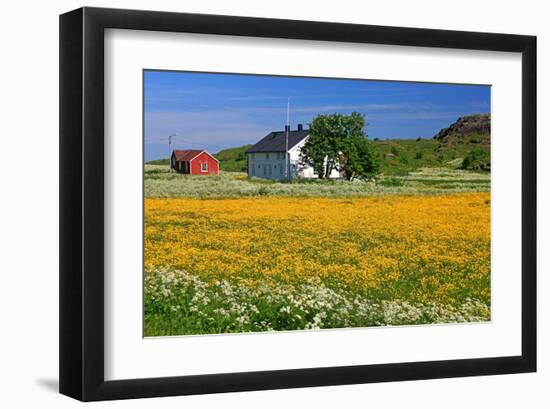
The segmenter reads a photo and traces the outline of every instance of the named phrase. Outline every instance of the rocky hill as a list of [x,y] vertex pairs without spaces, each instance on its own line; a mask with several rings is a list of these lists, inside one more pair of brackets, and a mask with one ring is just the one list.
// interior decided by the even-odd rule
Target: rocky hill
[[490,139],[491,123],[490,114],[486,113],[480,114],[470,115],[458,118],[458,120],[446,128],[441,129],[434,137],[434,139],[438,140],[441,146],[451,146],[455,144],[465,144],[469,143],[490,145]]
[[489,113],[483,113],[461,117],[455,122],[448,127],[443,129],[432,138],[438,142],[437,151],[443,153],[451,153],[457,157],[462,157],[463,161],[460,167],[467,169],[490,171],[491,119]]

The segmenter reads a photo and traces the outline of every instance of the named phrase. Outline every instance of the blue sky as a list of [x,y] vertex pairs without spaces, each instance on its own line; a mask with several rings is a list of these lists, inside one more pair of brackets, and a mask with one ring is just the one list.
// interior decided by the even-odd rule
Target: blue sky
[[336,113],[347,114],[356,111],[364,114],[367,122],[366,131],[370,139],[430,137],[463,115],[490,111],[490,86],[460,85],[382,81],[309,78],[155,71],[144,71],[144,117],[145,161],[168,157],[168,135],[175,134],[172,147],[180,149],[204,149],[214,153],[225,148],[255,143],[271,131],[282,130],[286,122],[287,97],[290,97],[290,117],[291,129],[295,129],[299,122],[307,126],[316,115]]

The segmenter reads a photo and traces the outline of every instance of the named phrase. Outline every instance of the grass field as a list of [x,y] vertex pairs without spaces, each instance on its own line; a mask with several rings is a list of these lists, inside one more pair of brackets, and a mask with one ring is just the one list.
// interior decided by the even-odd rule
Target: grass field
[[425,169],[381,178],[372,182],[310,182],[282,183],[250,179],[241,174],[223,174],[218,177],[192,177],[167,173],[165,168],[145,165],[145,336],[351,327],[452,322],[487,321],[490,317],[490,179],[488,174],[446,169]]
[[168,166],[145,165],[144,178],[145,197],[177,197],[214,198],[268,196],[347,197],[393,194],[420,194],[425,195],[490,191],[490,174],[446,168],[422,168],[415,171],[380,176],[377,180],[368,182],[337,180],[320,180],[314,179],[284,182],[255,178],[247,178],[246,173],[232,172],[220,172],[220,176],[191,176],[168,172]]

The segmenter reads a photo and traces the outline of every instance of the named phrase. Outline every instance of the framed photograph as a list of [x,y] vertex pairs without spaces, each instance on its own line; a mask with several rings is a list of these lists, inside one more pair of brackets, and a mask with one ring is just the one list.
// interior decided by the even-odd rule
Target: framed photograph
[[536,371],[536,37],[529,36],[144,11],[82,8],[60,16],[60,393],[85,401],[531,372]]

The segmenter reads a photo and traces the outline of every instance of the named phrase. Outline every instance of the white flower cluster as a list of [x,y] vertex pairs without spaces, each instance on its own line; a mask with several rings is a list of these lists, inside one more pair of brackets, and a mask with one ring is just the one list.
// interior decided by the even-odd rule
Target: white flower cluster
[[154,317],[172,327],[176,324],[185,328],[178,333],[214,333],[355,327],[486,321],[490,320],[490,306],[478,300],[468,299],[457,305],[432,303],[422,304],[399,300],[385,300],[375,303],[364,295],[341,288],[331,289],[318,278],[303,283],[287,284],[268,279],[253,281],[254,285],[241,281],[218,280],[210,284],[189,273],[182,271],[157,270],[145,273],[145,323]]

